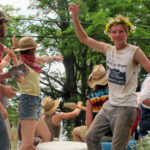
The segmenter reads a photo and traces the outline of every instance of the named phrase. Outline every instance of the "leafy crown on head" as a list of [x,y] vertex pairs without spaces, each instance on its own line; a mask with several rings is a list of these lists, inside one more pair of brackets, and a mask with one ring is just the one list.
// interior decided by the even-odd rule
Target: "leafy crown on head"
[[121,15],[116,15],[116,17],[114,18],[110,18],[108,22],[105,26],[104,34],[105,32],[105,34],[110,36],[110,31],[112,26],[115,25],[121,24],[124,25],[127,30],[127,34],[129,35],[133,32],[135,31],[136,27],[132,25],[128,18],[125,17]]

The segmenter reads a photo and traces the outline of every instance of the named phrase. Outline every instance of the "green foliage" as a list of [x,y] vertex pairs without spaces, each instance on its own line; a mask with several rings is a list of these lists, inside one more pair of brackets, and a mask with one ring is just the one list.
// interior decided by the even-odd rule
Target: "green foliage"
[[[51,71],[51,63],[42,66],[43,72],[41,76],[41,93],[42,97],[46,96],[50,96],[53,98],[60,98],[62,102],[67,101],[72,101],[77,102],[78,99],[82,100],[85,105],[86,99],[86,95],[88,95],[91,90],[88,86],[87,82],[89,74],[90,74],[94,65],[102,63],[105,67],[106,63],[105,60],[105,56],[91,49],[79,42],[75,32],[70,14],[68,11],[69,3],[73,1],[69,0],[31,0],[30,9],[37,9],[37,15],[28,17],[19,15],[17,17],[12,15],[18,11],[9,6],[2,8],[12,19],[13,17],[13,22],[8,24],[7,40],[0,41],[7,47],[12,47],[11,38],[14,33],[17,34],[18,39],[22,36],[28,35],[33,36],[38,36],[36,40],[39,46],[37,50],[37,55],[56,55],[60,53],[64,55],[64,59],[63,63],[65,68],[65,73],[61,74],[55,71]],[[149,42],[150,38],[150,34],[149,30],[150,26],[150,2],[147,0],[88,0],[80,0],[80,8],[79,17],[82,25],[88,35],[96,39],[96,40],[106,42],[112,44],[112,42],[104,33],[104,27],[109,18],[118,15],[116,14],[121,14],[129,18],[132,23],[137,26],[137,31],[128,37],[128,43],[130,43],[139,46],[150,59],[150,46]],[[84,124],[85,117],[82,113],[78,120],[74,120],[74,126]],[[146,73],[142,67],[139,74],[139,85],[138,90],[140,89],[140,85]],[[11,107],[9,107],[9,114],[15,114],[17,113],[13,110],[17,110],[17,99]],[[16,83],[13,80],[8,83],[17,87]],[[66,111],[61,105],[61,111]],[[77,4],[78,0],[72,0]],[[25,18],[30,20],[20,20]],[[65,126],[68,127],[68,121]],[[71,131],[72,127],[69,128]],[[49,14],[53,14],[52,16]]]
[[[44,39],[40,40],[41,44],[44,49],[51,47],[60,52],[64,55],[64,64],[66,72],[62,82],[63,82],[62,93],[61,98],[65,101],[78,101],[75,99],[80,99],[84,101],[85,105],[85,98],[91,90],[88,86],[87,81],[88,77],[91,72],[94,65],[102,63],[105,67],[105,56],[92,50],[86,46],[80,43],[76,36],[71,17],[69,14],[68,9],[70,1],[68,0],[51,0],[53,1],[46,0],[42,0],[35,3],[31,6],[39,10],[40,12],[46,19],[50,19],[47,16],[48,13],[53,11],[55,14],[57,22],[50,23],[46,22],[43,24],[39,24],[36,29],[36,25],[34,26],[36,30],[34,31],[40,36],[46,36],[50,35],[57,36],[61,36],[65,38],[56,38],[49,40]],[[79,17],[82,25],[88,35],[100,41],[106,42],[112,44],[111,40],[104,34],[104,27],[109,17],[113,17],[119,14],[129,17],[132,23],[137,26],[137,31],[128,37],[128,43],[129,43],[139,46],[149,58],[149,25],[150,16],[149,9],[147,4],[148,2],[144,0],[107,0],[85,0],[87,1],[80,0],[80,10]],[[138,90],[140,89],[140,85],[146,73],[141,67],[139,78],[139,85]],[[52,89],[48,91],[49,87],[43,90],[45,90],[51,95],[55,93],[57,95]],[[79,1],[75,0],[73,1],[76,3]],[[63,3],[65,5],[60,5]],[[147,38],[148,40],[143,40]],[[80,121],[84,124],[84,122]]]
[[71,122],[75,119],[70,119],[72,120],[63,120],[63,128],[62,132],[63,134],[67,139],[67,141],[71,141],[72,139],[72,131],[75,126],[73,122]]
[[17,125],[18,119],[18,114],[17,109],[18,111],[18,105],[16,104],[12,105],[8,105],[10,106],[7,108],[8,115],[9,113],[8,118],[11,126],[12,125]]
[[150,143],[149,145],[150,141],[150,131],[144,138],[140,140],[136,147],[136,150],[149,150],[150,148]]

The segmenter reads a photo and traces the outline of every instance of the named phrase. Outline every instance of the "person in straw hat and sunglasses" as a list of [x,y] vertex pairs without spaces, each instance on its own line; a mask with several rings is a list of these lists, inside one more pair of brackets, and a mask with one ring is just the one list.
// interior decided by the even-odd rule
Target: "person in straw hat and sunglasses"
[[[86,125],[81,126],[74,128],[73,133],[73,140],[81,142],[86,142],[86,134],[94,119],[97,114],[101,109],[103,105],[108,99],[109,90],[108,87],[108,83],[106,71],[103,65],[101,64],[97,65],[95,65],[92,72],[89,76],[88,82],[89,88],[90,86],[93,90],[89,95],[86,102]],[[71,107],[70,107],[71,109],[73,108]]]
[[[41,72],[41,68],[39,64],[40,64],[52,61],[60,61],[64,60],[62,55],[54,56],[45,56],[47,55],[36,57],[37,42],[32,38],[34,37],[24,37],[19,40],[19,41],[18,45],[20,46],[14,50],[19,53],[19,64],[24,63],[28,71],[24,78],[23,82],[19,83],[18,81],[18,85],[21,93],[19,104],[19,116],[21,127],[21,131],[22,143],[20,147],[19,146],[19,150],[24,150],[35,149],[35,146],[33,145],[34,139],[35,131],[37,124],[37,120],[39,120],[40,116],[40,108],[41,104],[40,93],[40,84],[39,77]],[[39,132],[43,132],[43,128],[46,128],[46,124],[41,124],[44,126],[39,128]],[[48,136],[46,141],[42,141],[45,142],[50,140],[50,136]],[[15,59],[12,57],[16,57],[15,55],[11,55],[12,59]]]
[[[51,136],[51,141],[54,140],[58,140],[59,138],[61,125],[61,121],[64,119],[68,119],[73,118],[78,116],[80,112],[80,109],[78,108],[75,109],[71,112],[67,112],[63,113],[65,112],[58,113],[57,110],[58,107],[60,102],[59,100],[54,100],[49,97],[46,97],[42,100],[41,105],[43,109],[42,111],[43,117],[43,118],[45,121],[49,129]],[[78,105],[81,106],[82,106],[82,102],[80,101],[78,101]]]

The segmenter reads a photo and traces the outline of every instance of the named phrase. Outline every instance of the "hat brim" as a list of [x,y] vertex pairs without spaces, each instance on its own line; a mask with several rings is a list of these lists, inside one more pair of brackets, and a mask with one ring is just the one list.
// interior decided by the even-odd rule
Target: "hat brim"
[[101,79],[98,79],[96,80],[92,78],[92,75],[89,76],[88,83],[89,87],[93,88],[97,85],[104,85],[108,84],[108,80],[107,75],[106,73]]
[[16,53],[18,51],[23,51],[31,49],[34,49],[38,47],[29,47],[27,48],[19,48],[15,49]]
[[53,107],[48,110],[49,111],[44,111],[45,116],[46,115],[50,115],[53,114],[56,110],[60,103],[60,101],[58,100],[54,100],[53,103],[54,103]]

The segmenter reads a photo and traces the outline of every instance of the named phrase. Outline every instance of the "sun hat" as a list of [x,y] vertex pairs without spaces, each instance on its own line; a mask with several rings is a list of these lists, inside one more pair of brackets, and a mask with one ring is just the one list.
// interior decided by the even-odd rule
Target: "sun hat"
[[6,22],[10,22],[12,20],[6,16],[1,10],[0,12],[0,20],[4,20]]
[[22,37],[19,41],[19,48],[15,49],[15,51],[22,51],[32,49],[37,48],[37,44],[33,38],[34,37]]
[[105,69],[103,65],[101,64],[99,65],[95,65],[92,72],[89,77],[88,81],[88,85],[92,88],[93,88],[97,85],[106,85],[108,82],[107,74]]
[[44,115],[49,115],[53,114],[56,110],[60,102],[59,100],[54,100],[49,97],[44,97],[46,98],[43,98],[42,102],[41,100],[41,105],[43,109],[43,112],[42,113],[46,114]]

